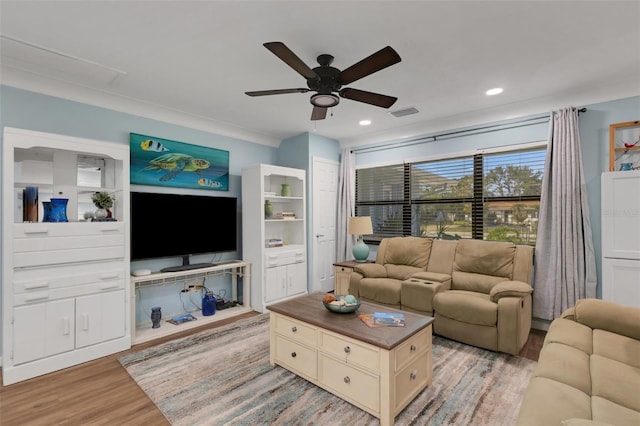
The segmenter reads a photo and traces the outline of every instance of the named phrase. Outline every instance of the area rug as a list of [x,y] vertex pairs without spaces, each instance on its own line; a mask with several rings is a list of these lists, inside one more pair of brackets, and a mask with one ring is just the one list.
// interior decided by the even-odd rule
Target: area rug
[[[284,369],[269,365],[269,314],[261,315],[212,329],[123,356],[118,360],[160,410],[172,425],[377,425],[378,419]],[[523,394],[536,363],[527,359],[488,351],[434,336],[433,341],[433,383],[419,394],[396,418],[396,425],[514,425]]]

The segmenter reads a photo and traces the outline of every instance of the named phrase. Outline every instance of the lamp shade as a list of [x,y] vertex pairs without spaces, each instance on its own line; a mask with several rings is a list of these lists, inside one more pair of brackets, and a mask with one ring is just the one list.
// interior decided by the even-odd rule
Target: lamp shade
[[371,218],[368,216],[361,216],[359,217],[350,217],[348,229],[348,233],[352,235],[368,235],[373,233]]

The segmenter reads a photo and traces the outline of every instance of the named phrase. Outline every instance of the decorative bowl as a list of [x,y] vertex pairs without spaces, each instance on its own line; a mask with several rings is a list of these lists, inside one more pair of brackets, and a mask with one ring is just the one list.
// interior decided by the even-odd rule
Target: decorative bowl
[[361,304],[360,300],[356,298],[356,304],[347,304],[344,301],[345,295],[335,295],[336,300],[334,302],[328,303],[323,300],[323,304],[327,310],[331,312],[338,313],[353,313],[359,308]]

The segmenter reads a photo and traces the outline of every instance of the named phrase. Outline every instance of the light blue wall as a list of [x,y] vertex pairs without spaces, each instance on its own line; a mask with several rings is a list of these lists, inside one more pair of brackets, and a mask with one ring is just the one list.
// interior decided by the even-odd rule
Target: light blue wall
[[[414,161],[421,158],[436,157],[457,153],[470,152],[480,149],[485,149],[548,140],[548,116],[542,115],[522,118],[522,120],[533,120],[520,124],[513,124],[513,120],[487,124],[477,127],[496,126],[488,129],[483,133],[459,136],[452,135],[433,141],[428,134],[424,138],[430,141],[370,152],[356,153],[356,166],[364,166],[391,162]],[[441,132],[437,134],[457,132],[461,132],[470,128],[462,128]],[[518,127],[509,128],[517,125]]]
[[[597,296],[601,298],[601,192],[600,179],[603,172],[608,171],[609,163],[609,124],[632,121],[640,119],[640,97],[631,97],[603,103],[586,105],[587,111],[579,115],[579,127],[584,174],[589,204],[589,215],[592,228],[598,278]],[[356,155],[356,166],[363,166],[413,160],[430,156],[434,157],[461,152],[467,152],[479,149],[520,144],[544,140],[548,140],[549,124],[547,119],[540,123],[503,130],[499,130],[482,134],[450,138],[431,142],[373,152],[365,152]],[[377,246],[371,246],[370,259],[375,259]],[[489,123],[479,127],[510,123],[510,120],[497,123]],[[466,129],[453,129],[448,132],[455,132]],[[525,117],[534,118],[539,116]]]
[[[225,253],[222,258],[227,259],[242,259],[241,244],[241,171],[244,166],[259,163],[278,164],[278,149],[249,141],[241,140],[124,113],[5,86],[0,86],[0,127],[6,126],[106,141],[125,145],[129,145],[129,133],[131,132],[226,150],[230,152],[230,174],[229,191],[216,193],[215,195],[237,197],[239,206],[237,231],[238,252]],[[140,296],[137,322],[148,320],[151,306],[162,306],[164,315],[183,312],[182,303],[175,286],[148,287]],[[178,257],[151,261],[132,262],[131,269],[146,268],[159,271],[162,267],[180,264]],[[217,291],[226,291],[230,297],[230,281],[216,278],[208,279],[206,285]],[[193,262],[208,262],[213,259],[209,256],[194,256]],[[172,192],[202,193],[202,190],[188,190],[172,189]],[[145,190],[153,188],[135,185],[131,190]],[[214,220],[203,213],[202,220]],[[189,306],[190,301],[185,299],[185,304]],[[0,208],[0,215],[5,213]]]
[[314,157],[335,161],[339,161],[340,151],[340,146],[339,141],[308,132],[283,140],[279,148],[279,157],[280,165],[307,170],[307,198],[306,202],[307,218],[307,248],[308,286],[310,290],[314,290],[314,264],[313,205],[312,200],[313,176],[312,174]]
[[601,279],[602,275],[601,262],[602,251],[601,242],[601,174],[609,169],[609,125],[616,123],[634,121],[640,119],[640,97],[632,97],[624,99],[590,105],[587,106],[588,111],[580,115],[579,124],[585,180],[587,189],[591,222],[598,274],[598,281],[597,296],[601,298]]

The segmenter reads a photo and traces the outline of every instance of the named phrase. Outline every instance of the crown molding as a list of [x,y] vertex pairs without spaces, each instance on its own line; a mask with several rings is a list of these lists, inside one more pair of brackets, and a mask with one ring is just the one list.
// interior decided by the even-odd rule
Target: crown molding
[[278,147],[281,141],[273,136],[262,134],[204,117],[159,105],[150,103],[65,81],[56,80],[26,71],[2,66],[0,74],[0,84],[81,103],[169,123],[267,146]]

